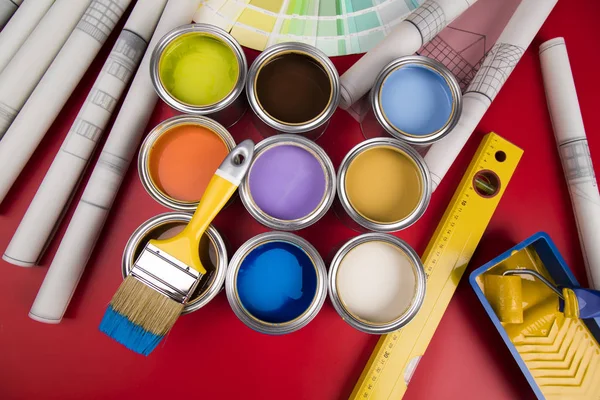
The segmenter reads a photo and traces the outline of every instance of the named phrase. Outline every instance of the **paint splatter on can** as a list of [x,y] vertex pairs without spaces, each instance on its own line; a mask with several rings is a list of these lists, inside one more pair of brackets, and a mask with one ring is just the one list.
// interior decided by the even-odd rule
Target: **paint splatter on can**
[[354,147],[344,158],[338,170],[337,187],[338,200],[334,206],[337,215],[348,226],[359,231],[393,232],[406,228],[416,222],[424,213],[429,203],[432,191],[431,177],[422,157],[410,146],[392,138],[374,138],[363,142]]
[[[209,302],[223,289],[228,262],[228,256],[227,247],[223,237],[214,226],[210,225],[201,240],[199,247],[199,253],[201,261],[207,272],[201,279],[199,284],[189,301],[184,307],[183,315],[200,309]],[[186,213],[170,212],[153,217],[142,224],[132,235],[127,243],[123,254],[121,271],[124,278],[128,275],[135,261],[141,253],[150,239],[165,239],[174,236],[182,230],[191,219],[191,214]]]
[[313,224],[324,216],[334,201],[336,189],[336,175],[334,166],[325,151],[315,143],[300,136],[287,134],[270,137],[257,144],[253,161],[247,176],[240,188],[240,197],[248,212],[260,223],[272,229],[290,231],[302,229]]
[[247,73],[247,62],[241,47],[233,37],[220,28],[205,24],[189,24],[176,28],[165,35],[157,44],[153,52],[150,64],[150,73],[154,87],[161,99],[179,112],[210,117],[228,128],[236,123],[243,115],[247,108],[246,98],[242,94],[245,85]]
[[412,320],[418,312],[424,300],[426,285],[426,277],[423,265],[417,254],[408,244],[392,235],[383,233],[367,233],[351,239],[336,253],[330,265],[328,278],[329,296],[337,312],[349,325],[363,332],[374,334],[383,334],[398,330]]
[[321,308],[327,295],[327,274],[323,260],[313,246],[305,240],[291,233],[274,231],[258,235],[244,243],[232,257],[227,273],[225,286],[228,300],[236,316],[249,327],[261,333],[276,335],[291,333],[307,325],[317,314]]
[[462,112],[462,95],[458,81],[451,71],[442,64],[428,57],[414,55],[398,58],[387,65],[379,75],[369,95],[371,108],[361,124],[363,135],[367,138],[390,136],[415,146],[426,146],[445,137],[456,125]]
[[159,203],[174,210],[193,212],[196,208],[210,180],[227,154],[235,147],[235,142],[230,134],[222,125],[206,117],[181,115],[166,120],[158,125],[151,131],[142,144],[138,158],[138,172],[142,183],[147,192]]
[[290,42],[277,44],[268,48],[259,55],[250,68],[246,85],[246,91],[250,106],[253,111],[255,125],[262,135],[266,137],[281,133],[300,134],[314,141],[324,132],[339,103],[340,94],[338,73],[330,59],[322,52],[316,48],[307,44]]

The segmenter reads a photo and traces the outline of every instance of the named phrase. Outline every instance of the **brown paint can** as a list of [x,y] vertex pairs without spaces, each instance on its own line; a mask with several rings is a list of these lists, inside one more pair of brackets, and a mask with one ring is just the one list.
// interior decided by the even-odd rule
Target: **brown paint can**
[[324,131],[339,102],[339,77],[337,71],[327,56],[315,47],[301,43],[283,43],[268,48],[255,60],[250,69],[247,82],[247,96],[254,115],[255,125],[261,134],[266,137],[281,133],[300,134],[315,141]]

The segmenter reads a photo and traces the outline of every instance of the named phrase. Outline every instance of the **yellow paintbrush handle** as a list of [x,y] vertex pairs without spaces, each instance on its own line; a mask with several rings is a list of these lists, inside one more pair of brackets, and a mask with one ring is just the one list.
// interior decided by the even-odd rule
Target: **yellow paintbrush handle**
[[216,216],[228,201],[233,194],[237,190],[238,185],[216,174],[211,179],[203,196],[191,220],[185,228],[188,234],[193,236],[195,240],[199,241],[201,237]]
[[207,228],[235,191],[246,174],[252,161],[254,146],[252,140],[245,140],[233,149],[222,163],[209,183],[201,200],[191,220],[182,232],[171,238],[160,240],[151,240],[150,243],[164,252],[203,274],[207,273],[200,260],[197,250],[201,239]]
[[245,140],[233,149],[229,154],[211,179],[191,220],[181,234],[193,238],[195,242],[199,243],[202,235],[236,190],[247,172],[252,161],[254,145],[251,140]]

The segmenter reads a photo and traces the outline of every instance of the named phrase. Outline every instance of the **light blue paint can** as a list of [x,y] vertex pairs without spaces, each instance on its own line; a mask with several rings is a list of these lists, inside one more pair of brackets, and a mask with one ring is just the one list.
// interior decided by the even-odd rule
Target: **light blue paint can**
[[427,145],[439,140],[451,131],[459,120],[462,106],[462,98],[459,84],[455,76],[442,64],[430,58],[421,56],[410,56],[397,59],[386,66],[378,77],[370,95],[372,109],[362,126],[366,138],[389,135],[412,145]]

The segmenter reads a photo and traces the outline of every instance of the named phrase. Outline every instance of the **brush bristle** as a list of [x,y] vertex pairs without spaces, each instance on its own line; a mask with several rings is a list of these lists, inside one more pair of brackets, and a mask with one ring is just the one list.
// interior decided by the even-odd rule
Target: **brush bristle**
[[141,327],[132,323],[124,316],[118,313],[109,305],[104,315],[99,328],[101,332],[106,334],[129,349],[145,356],[149,355],[153,351],[163,338],[162,336],[155,335],[145,330]]
[[146,355],[150,354],[175,323],[183,310],[183,305],[154,290],[130,275],[125,280],[118,289],[106,311],[99,327],[101,331],[128,348],[140,354]]

